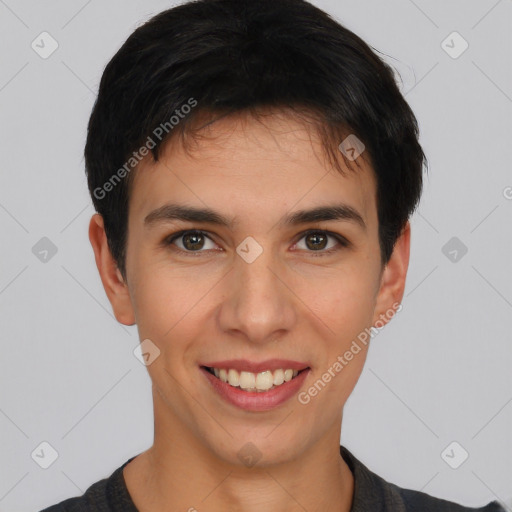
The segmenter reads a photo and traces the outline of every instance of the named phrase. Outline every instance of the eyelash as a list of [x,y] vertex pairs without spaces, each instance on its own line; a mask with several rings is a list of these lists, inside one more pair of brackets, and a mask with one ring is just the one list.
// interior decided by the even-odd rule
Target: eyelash
[[[306,251],[314,257],[321,257],[332,254],[344,248],[348,248],[352,245],[350,242],[339,234],[324,230],[316,229],[310,229],[300,234],[300,238],[294,243],[297,243],[310,234],[323,234],[335,238],[339,245],[327,250],[315,251]],[[194,229],[183,230],[168,236],[164,239],[163,244],[166,246],[175,246],[171,249],[180,252],[188,256],[197,257],[202,253],[209,252],[209,250],[185,251],[177,247],[173,243],[174,241],[187,234],[199,234],[209,239],[215,243],[213,239],[205,231]]]

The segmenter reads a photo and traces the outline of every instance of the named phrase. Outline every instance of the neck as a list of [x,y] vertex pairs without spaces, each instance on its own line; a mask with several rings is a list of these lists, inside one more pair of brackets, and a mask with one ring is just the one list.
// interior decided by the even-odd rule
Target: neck
[[294,453],[293,458],[279,462],[270,460],[264,464],[265,457],[256,465],[248,467],[223,460],[201,441],[201,437],[176,420],[157,412],[165,410],[155,406],[155,439],[152,447],[138,456],[124,468],[123,474],[131,497],[140,512],[172,510],[196,511],[207,509],[211,512],[230,510],[259,511],[263,509],[278,512],[330,511],[350,512],[354,488],[354,479],[349,467],[340,455],[339,444],[341,425],[341,417],[336,426],[315,442],[306,441],[303,448]]

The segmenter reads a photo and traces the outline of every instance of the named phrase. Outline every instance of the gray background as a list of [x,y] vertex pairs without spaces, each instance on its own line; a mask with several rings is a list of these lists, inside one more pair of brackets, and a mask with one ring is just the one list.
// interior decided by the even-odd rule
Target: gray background
[[[512,1],[320,0],[312,2],[326,10],[378,50],[401,75],[401,88],[419,119],[422,141],[430,166],[420,207],[413,217],[411,262],[402,310],[373,341],[364,372],[346,406],[341,441],[373,471],[396,484],[476,507],[497,498],[512,506],[512,341],[509,321],[512,311],[512,175],[511,171],[512,57]],[[168,1],[0,0],[1,64],[0,68],[1,148],[0,227],[3,239],[0,263],[0,451],[0,511],[32,511],[84,492],[91,483],[107,476],[123,462],[151,445],[153,433],[151,391],[147,370],[132,354],[138,342],[137,329],[121,326],[113,318],[96,269],[87,235],[88,222],[93,211],[87,191],[82,154],[87,123],[103,68],[134,28],[173,3]],[[455,440],[470,456],[458,469],[452,469],[440,454]],[[60,47],[45,60],[30,45],[44,30],[50,33]],[[60,455],[48,469],[42,469],[30,456],[46,440]],[[448,37],[457,30],[470,46],[459,56],[462,40]],[[58,249],[54,256],[47,246],[46,236]],[[452,462],[461,456],[461,447],[450,453]],[[454,236],[455,246],[443,247]],[[462,256],[462,243],[469,251]]]

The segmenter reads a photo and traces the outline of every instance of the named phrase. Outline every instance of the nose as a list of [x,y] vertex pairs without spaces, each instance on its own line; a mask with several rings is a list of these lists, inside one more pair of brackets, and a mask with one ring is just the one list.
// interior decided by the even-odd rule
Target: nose
[[290,271],[275,258],[271,251],[264,251],[256,260],[249,263],[237,255],[233,264],[234,266],[224,282],[224,299],[221,305],[218,318],[221,330],[229,335],[242,337],[253,343],[260,344],[275,340],[292,330],[297,320],[297,298],[293,292],[293,285],[290,281]]

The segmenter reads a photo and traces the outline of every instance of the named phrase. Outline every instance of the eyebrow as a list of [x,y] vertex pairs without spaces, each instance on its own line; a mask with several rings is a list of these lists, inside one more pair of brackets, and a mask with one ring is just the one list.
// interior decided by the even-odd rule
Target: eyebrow
[[[176,204],[168,203],[150,212],[144,219],[144,225],[148,227],[161,222],[176,220],[211,224],[226,227],[232,227],[236,222],[209,208],[199,208]],[[340,204],[320,206],[307,210],[300,210],[287,215],[280,220],[278,224],[282,226],[292,226],[323,221],[338,220],[348,221],[357,224],[364,230],[366,230],[366,225],[361,214],[356,209],[349,205],[341,203]]]

